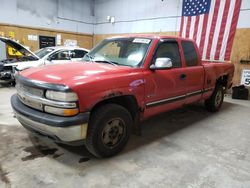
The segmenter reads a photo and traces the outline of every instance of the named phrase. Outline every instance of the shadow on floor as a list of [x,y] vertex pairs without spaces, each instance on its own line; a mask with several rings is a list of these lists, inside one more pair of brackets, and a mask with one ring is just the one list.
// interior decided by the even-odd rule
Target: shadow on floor
[[[210,113],[206,111],[203,105],[199,104],[195,104],[193,105],[189,105],[183,108],[172,111],[155,116],[141,123],[142,131],[142,136],[131,136],[128,144],[124,150],[118,155],[122,155],[128,152],[149,144],[159,139],[175,133],[182,130],[192,126],[200,121],[204,121],[206,118],[210,118],[217,113]],[[30,136],[30,140],[31,140],[35,149],[31,147],[31,148],[33,152],[33,156],[28,156],[28,158],[37,157],[46,156],[52,154],[48,152],[54,151],[52,157],[56,160],[60,159],[61,155],[67,155],[71,154],[75,155],[79,158],[79,163],[87,161],[95,157],[91,154],[88,151],[84,146],[71,146],[59,144],[55,145],[59,148],[51,148],[50,142],[43,142],[43,140],[38,137]],[[221,109],[218,113],[224,113],[236,104],[225,102],[224,103]],[[60,148],[68,152],[62,153],[55,153]],[[62,161],[67,165],[67,159]]]
[[0,84],[0,89],[3,88],[13,88],[14,86],[14,85],[10,83],[2,84],[4,83]]

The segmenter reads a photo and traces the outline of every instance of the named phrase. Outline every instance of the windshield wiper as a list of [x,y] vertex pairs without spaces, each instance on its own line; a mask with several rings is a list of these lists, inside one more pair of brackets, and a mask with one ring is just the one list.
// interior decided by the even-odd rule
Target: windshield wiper
[[89,61],[93,62],[94,57],[88,54],[84,55],[89,59]]
[[112,65],[116,66],[119,64],[106,59],[96,59],[92,56],[88,54],[84,55],[89,59],[89,61],[93,63],[94,62],[98,63],[98,62],[111,64]]
[[99,62],[106,63],[116,66],[119,64],[108,60],[93,60],[93,61],[98,63]]

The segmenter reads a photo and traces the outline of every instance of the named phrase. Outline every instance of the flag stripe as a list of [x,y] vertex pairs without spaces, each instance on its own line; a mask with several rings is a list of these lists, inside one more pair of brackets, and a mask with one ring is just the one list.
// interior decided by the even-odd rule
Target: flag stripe
[[200,21],[200,16],[195,16],[196,20],[195,21],[194,31],[193,38],[196,42],[197,40],[197,35],[199,31],[198,28]]
[[192,39],[194,34],[194,30],[195,26],[196,16],[192,16],[191,19],[190,29],[189,38]]
[[217,45],[220,32],[220,28],[222,27],[222,22],[223,16],[226,0],[222,0],[224,1],[220,1],[220,4],[218,12],[217,21],[216,21],[214,33],[213,40],[211,48],[210,55],[209,59],[214,60],[215,60],[216,47]]
[[190,31],[191,21],[191,17],[188,17],[187,20],[186,33],[186,38],[189,38]]
[[195,40],[198,46],[199,47],[200,47],[200,43],[202,30],[203,23],[204,19],[204,15],[202,15],[200,16],[199,17],[198,30],[197,35]]
[[186,32],[187,28],[186,30],[187,24],[187,17],[184,17],[183,27],[183,31],[182,36],[183,37],[185,38],[186,36]]
[[232,24],[231,25],[230,32],[227,43],[228,44],[227,47],[225,55],[225,60],[228,61],[230,60],[231,51],[233,43],[234,36],[235,34],[238,21],[239,14],[240,10],[241,2],[240,0],[238,1],[236,1],[234,12]]
[[227,21],[230,5],[231,0],[226,0],[225,4],[225,8],[224,8],[222,21],[219,33],[217,45],[215,49],[215,59],[220,59],[220,54],[222,45],[223,37],[225,32]]
[[204,50],[202,50],[202,58],[205,59],[206,59],[206,55],[209,41],[210,31],[212,23],[212,19],[214,14],[215,2],[216,1],[212,1],[211,4],[209,16],[207,14],[208,18],[208,19],[206,27],[206,31],[204,39],[205,40],[204,47],[203,46]]
[[181,25],[180,32],[182,35],[183,31],[183,27],[184,17],[182,15],[181,20]]
[[221,1],[216,1],[215,3],[214,14],[212,18],[211,27],[209,35],[209,37],[208,41],[209,41],[206,53],[206,59],[210,59],[210,55],[212,46],[212,42],[214,37],[216,24],[217,18],[218,17],[218,13]]
[[203,54],[204,54],[204,49],[205,45],[204,44],[206,37],[208,30],[207,32],[208,24],[208,16],[207,13],[204,17],[203,25],[202,29],[203,27],[201,35],[200,49],[200,53]]
[[227,43],[229,35],[231,25],[233,17],[234,10],[235,6],[236,0],[231,0],[230,6],[229,11],[230,9],[228,16],[227,23],[225,27],[225,32],[223,38],[222,45],[220,53],[220,57],[219,58],[220,60],[224,60],[225,58],[225,54],[227,47],[228,43]]

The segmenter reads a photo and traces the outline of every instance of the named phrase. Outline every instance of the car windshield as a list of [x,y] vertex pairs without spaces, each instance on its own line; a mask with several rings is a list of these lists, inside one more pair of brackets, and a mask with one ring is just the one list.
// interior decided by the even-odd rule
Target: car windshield
[[36,55],[40,58],[42,58],[53,51],[55,50],[52,48],[50,48],[46,47],[48,48],[43,48],[35,52]]
[[145,56],[151,42],[151,39],[143,38],[120,38],[118,39],[109,39],[105,40],[98,45],[87,54],[84,56],[83,60],[87,61],[104,63],[108,63],[114,65],[118,65],[135,67],[139,65],[143,60]]

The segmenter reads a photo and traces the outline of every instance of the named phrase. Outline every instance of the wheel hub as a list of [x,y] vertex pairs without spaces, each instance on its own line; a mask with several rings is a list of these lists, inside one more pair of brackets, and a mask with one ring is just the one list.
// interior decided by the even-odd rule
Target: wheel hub
[[223,92],[219,91],[216,96],[215,99],[215,104],[217,108],[220,104],[222,99],[222,93]]
[[102,132],[102,141],[105,146],[109,148],[112,148],[118,145],[121,141],[124,136],[125,130],[124,131],[125,124],[122,119],[117,118],[115,119],[113,119],[107,122]]

